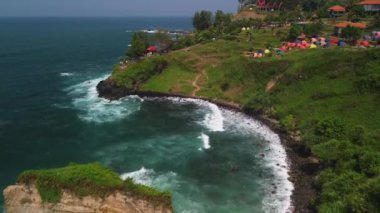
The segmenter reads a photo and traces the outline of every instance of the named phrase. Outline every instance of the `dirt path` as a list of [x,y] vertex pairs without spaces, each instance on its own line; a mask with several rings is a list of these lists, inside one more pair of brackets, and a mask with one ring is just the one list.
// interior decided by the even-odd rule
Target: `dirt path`
[[198,74],[194,80],[192,82],[192,86],[194,87],[194,91],[193,89],[191,96],[196,96],[196,93],[201,90],[200,85],[199,87],[197,83],[198,81],[201,76],[201,74]]
[[282,75],[282,74],[276,76],[268,82],[266,86],[266,91],[267,93],[271,92],[273,88],[277,85],[278,81],[281,79]]
[[196,96],[197,94],[201,89],[201,88],[199,85],[199,79],[200,81],[201,77],[205,77],[207,80],[208,78],[205,68],[204,70],[204,66],[210,63],[204,58],[193,52],[189,52],[190,54],[188,55],[190,55],[198,60],[198,63],[194,65],[194,67],[197,71],[198,73],[195,78],[192,82],[192,85],[194,88],[192,92],[191,96]]

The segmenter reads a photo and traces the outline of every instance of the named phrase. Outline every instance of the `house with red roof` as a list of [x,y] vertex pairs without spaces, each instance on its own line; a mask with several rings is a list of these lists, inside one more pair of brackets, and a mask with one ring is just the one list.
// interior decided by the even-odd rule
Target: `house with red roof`
[[380,0],[363,0],[365,1],[358,2],[357,5],[361,5],[364,6],[364,10],[367,12],[380,12]]
[[328,11],[333,12],[344,12],[347,10],[345,8],[339,5],[335,5],[330,7],[329,6]]
[[329,11],[329,16],[330,18],[334,18],[342,15],[346,12],[346,8],[339,5],[335,5],[330,7],[326,10]]

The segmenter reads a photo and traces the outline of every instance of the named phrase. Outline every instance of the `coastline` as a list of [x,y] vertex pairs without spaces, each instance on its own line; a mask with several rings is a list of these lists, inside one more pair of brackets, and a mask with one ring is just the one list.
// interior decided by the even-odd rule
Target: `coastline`
[[309,151],[301,144],[295,140],[286,132],[281,127],[279,121],[269,118],[261,111],[254,110],[248,111],[244,111],[242,105],[232,102],[228,102],[218,99],[199,96],[191,96],[179,94],[149,91],[130,90],[126,88],[118,86],[110,79],[100,81],[97,86],[98,96],[113,101],[131,95],[136,95],[142,98],[169,98],[171,97],[187,99],[195,99],[209,102],[226,109],[242,113],[261,123],[270,129],[280,137],[280,141],[286,152],[289,168],[289,181],[293,183],[294,187],[291,197],[291,207],[294,212],[312,212],[314,211],[311,206],[316,198],[317,192],[314,186],[314,180],[318,170],[319,162],[311,156]]

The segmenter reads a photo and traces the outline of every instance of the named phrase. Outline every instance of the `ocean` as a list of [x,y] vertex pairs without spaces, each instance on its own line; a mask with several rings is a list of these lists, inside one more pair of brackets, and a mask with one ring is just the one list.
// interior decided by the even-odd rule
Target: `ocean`
[[[242,114],[221,108],[211,103],[192,99],[166,98],[142,98],[134,96],[111,102],[97,97],[96,86],[98,82],[110,75],[113,66],[126,51],[133,32],[144,29],[165,28],[175,30],[191,30],[191,17],[126,17],[124,18],[0,18],[0,190],[15,182],[18,174],[26,169],[39,169],[65,166],[71,162],[83,163],[100,162],[118,172],[122,178],[132,178],[137,182],[172,192],[175,212],[286,212],[290,207],[290,196],[294,186],[288,181],[286,154],[278,136],[269,129],[258,122]],[[0,206],[5,202],[0,195]]]

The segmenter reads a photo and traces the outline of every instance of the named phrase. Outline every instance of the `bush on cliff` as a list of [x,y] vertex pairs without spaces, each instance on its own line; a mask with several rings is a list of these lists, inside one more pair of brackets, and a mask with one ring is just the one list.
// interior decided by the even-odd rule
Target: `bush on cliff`
[[139,85],[143,83],[152,77],[161,73],[168,65],[168,61],[164,57],[160,56],[152,56],[154,57],[147,58],[137,63],[130,65],[127,69],[122,72],[114,72],[113,78],[117,83],[118,85],[123,86],[130,88],[136,89]]

